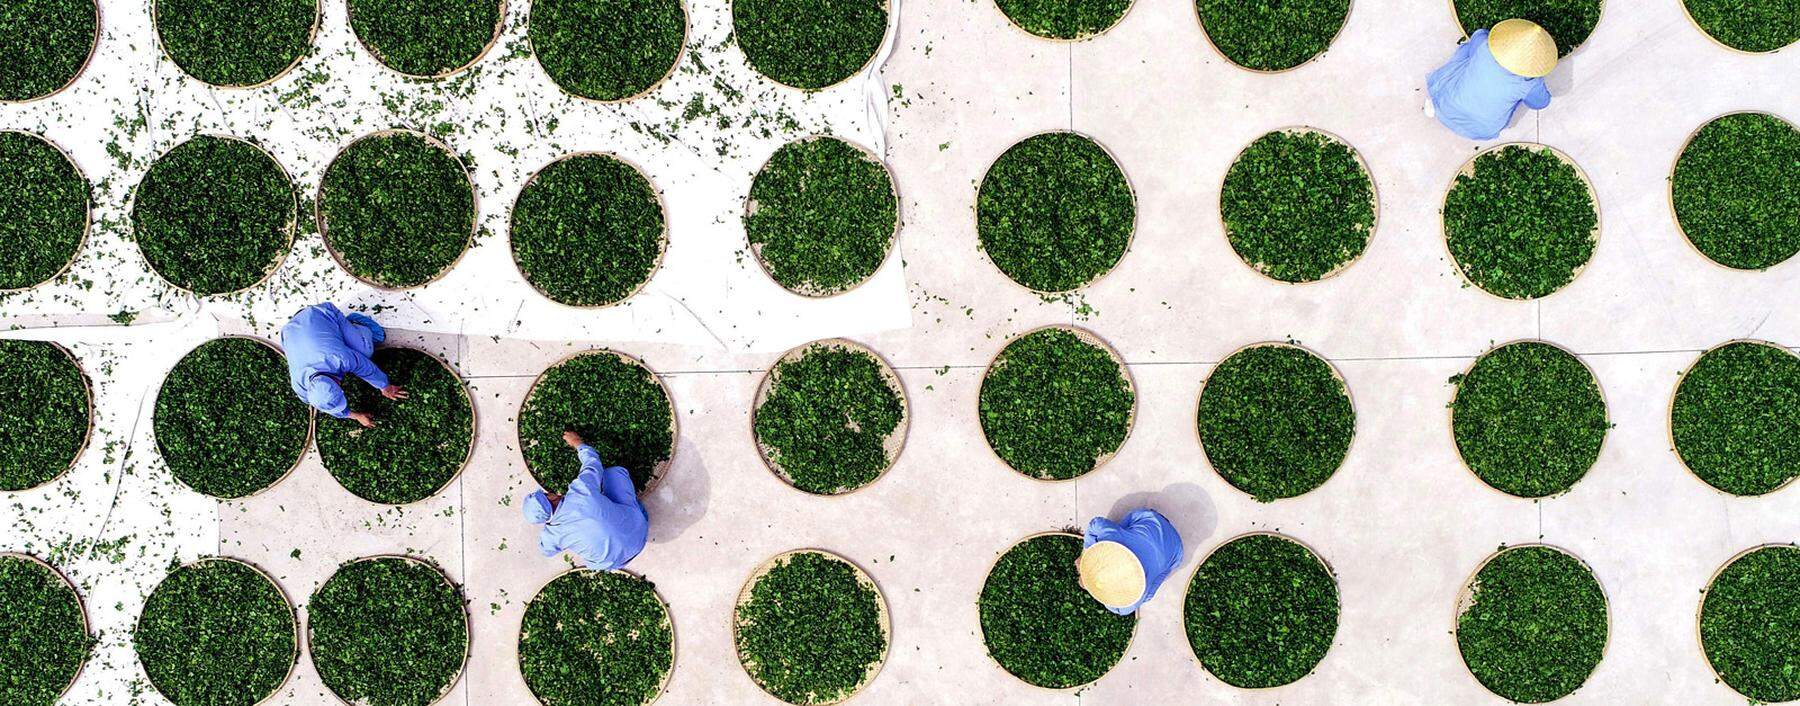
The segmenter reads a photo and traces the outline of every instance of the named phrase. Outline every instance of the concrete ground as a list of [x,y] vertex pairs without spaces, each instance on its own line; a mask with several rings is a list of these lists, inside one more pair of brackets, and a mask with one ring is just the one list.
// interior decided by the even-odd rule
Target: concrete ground
[[[887,142],[907,221],[898,243],[913,307],[911,328],[858,338],[895,364],[912,399],[912,436],[896,467],[871,487],[844,498],[813,498],[787,487],[764,469],[749,433],[749,408],[761,374],[778,356],[607,340],[548,342],[394,332],[394,339],[440,352],[471,382],[480,439],[468,469],[440,495],[402,510],[369,505],[340,489],[311,453],[296,473],[266,494],[221,506],[219,551],[266,567],[299,604],[342,560],[402,551],[433,559],[467,589],[473,621],[473,658],[446,704],[530,703],[515,661],[516,633],[526,600],[567,565],[539,557],[517,502],[533,485],[516,448],[515,414],[534,375],[573,349],[616,345],[663,374],[679,409],[682,434],[672,471],[648,501],[652,543],[632,568],[656,582],[675,619],[678,658],[663,704],[771,703],[738,667],[730,639],[730,607],[744,578],[770,555],[815,546],[853,558],[881,584],[895,621],[889,663],[859,700],[871,704],[1001,703],[1497,704],[1462,667],[1451,633],[1455,596],[1470,572],[1502,543],[1550,542],[1592,564],[1610,600],[1613,641],[1596,674],[1566,704],[1732,704],[1743,700],[1713,678],[1695,640],[1698,594],[1717,566],[1746,546],[1800,538],[1800,488],[1751,499],[1723,497],[1687,473],[1669,448],[1666,409],[1677,376],[1703,349],[1739,336],[1800,345],[1800,263],[1761,273],[1731,272],[1700,258],[1676,231],[1664,182],[1686,134],[1718,113],[1754,108],[1800,119],[1800,49],[1761,58],[1726,52],[1690,26],[1676,0],[1610,4],[1593,37],[1550,78],[1557,99],[1545,113],[1524,115],[1500,140],[1542,141],[1570,153],[1594,181],[1604,226],[1594,262],[1567,290],[1535,303],[1505,302],[1461,284],[1445,253],[1436,210],[1452,174],[1476,149],[1421,114],[1423,79],[1461,36],[1446,2],[1358,2],[1334,47],[1318,61],[1283,75],[1256,75],[1231,66],[1206,44],[1187,0],[1142,0],[1111,33],[1074,45],[1040,41],[1012,28],[988,0],[903,2],[897,50],[884,71],[896,94]],[[1041,691],[1010,677],[984,655],[974,602],[991,559],[1021,538],[1143,505],[1160,508],[1180,525],[1190,556],[1143,614],[1132,650],[1114,671],[1080,694]],[[1113,273],[1069,302],[1044,302],[1009,281],[976,252],[972,194],[988,163],[1016,140],[1049,129],[1089,133],[1116,154],[1138,193],[1139,225],[1133,249]],[[1538,337],[1569,347],[1596,371],[1615,423],[1596,468],[1570,493],[1541,503],[1507,497],[1482,485],[1459,464],[1449,437],[1446,381],[1492,344]],[[1331,359],[1349,382],[1358,412],[1357,436],[1344,467],[1317,492],[1260,505],[1208,469],[1192,428],[1199,385],[1216,360],[1245,343],[1292,337]],[[1236,534],[1277,529],[1312,545],[1338,572],[1344,613],[1335,644],[1315,674],[1285,688],[1246,692],[1220,683],[1195,664],[1181,631],[1180,600],[1195,559]],[[1258,277],[1232,255],[1217,217],[1218,186],[1233,154],[1266,130],[1310,124],[1344,137],[1368,161],[1381,194],[1381,226],[1362,261],[1325,283],[1291,287]],[[1137,427],[1115,460],[1074,483],[1037,483],[1008,470],[987,449],[973,411],[983,367],[1009,336],[1049,323],[1079,323],[1105,338],[1127,358],[1140,393]],[[305,656],[278,703],[331,703]]]

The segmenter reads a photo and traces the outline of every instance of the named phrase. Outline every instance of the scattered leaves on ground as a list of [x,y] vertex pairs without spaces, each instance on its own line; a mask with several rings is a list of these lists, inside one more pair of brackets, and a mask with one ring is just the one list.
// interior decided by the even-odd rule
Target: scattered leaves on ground
[[657,466],[671,458],[674,452],[674,409],[666,391],[650,370],[638,363],[607,351],[595,351],[565,360],[545,371],[528,393],[518,416],[519,444],[528,469],[541,486],[553,492],[563,492],[581,471],[577,455],[562,439],[563,430],[572,429],[597,450],[606,465],[626,468],[640,495],[645,491]]
[[1283,282],[1312,282],[1332,275],[1362,255],[1376,223],[1375,187],[1352,148],[1333,138],[1318,132],[1275,131],[1264,135],[1244,149],[1225,176],[1220,201],[1227,239],[1238,256],[1258,272]]
[[98,22],[98,7],[95,0],[10,0],[0,4],[0,101],[27,101],[47,96],[70,84],[79,74],[95,47]]
[[1243,2],[1235,0],[1196,0],[1196,6],[1203,29],[1212,43],[1227,59],[1240,66],[1257,71],[1282,71],[1304,64],[1328,49],[1347,19],[1351,5],[1351,0],[1307,0],[1272,2]]
[[1600,663],[1607,643],[1609,628],[1606,597],[1591,571],[1576,558],[1546,546],[1508,548],[1491,558],[1474,578],[1469,606],[1457,619],[1456,639],[1464,662],[1482,685],[1503,698],[1520,703],[1542,703],[1562,698],[1579,688]]
[[1566,55],[1590,36],[1601,16],[1603,0],[1452,0],[1458,20],[1465,31],[1471,33],[1480,29],[1488,29],[1505,20],[1517,18],[1531,21],[1542,27],[1550,34],[1557,45],[1560,56]]
[[1117,451],[1130,431],[1136,399],[1123,367],[1106,348],[1086,342],[1066,328],[1045,328],[1017,338],[1003,349],[983,378],[979,399],[979,412],[982,429],[992,449],[1010,467],[1032,478],[1066,481],[1096,469],[1100,459]]
[[1286,538],[1259,534],[1237,538],[1215,549],[1194,574],[1184,601],[1184,622],[1189,643],[1204,668],[1224,682],[1243,688],[1267,688],[1292,683],[1310,674],[1328,652],[1338,628],[1340,607],[1337,581],[1321,560],[1305,547]]
[[472,242],[476,215],[473,184],[461,161],[446,149],[414,132],[398,131],[369,135],[350,144],[326,169],[320,191],[320,228],[328,245],[352,275],[383,287],[400,289],[419,286],[436,279],[452,267]]
[[990,570],[978,600],[982,636],[988,652],[1002,668],[1027,683],[1051,689],[1071,688],[1096,681],[1122,659],[1135,631],[1137,615],[1115,615],[1080,587],[1076,563],[1083,547],[1080,537],[1059,534],[1030,538],[1009,549]]
[[224,87],[245,87],[259,85],[280,76],[312,50],[312,35],[320,13],[319,0],[154,0],[154,21],[161,47],[184,72],[208,84]]
[[1671,409],[1671,433],[1677,453],[1690,470],[1713,487],[1732,494],[1748,496],[1765,494],[1800,476],[1800,384],[1800,357],[1772,345],[1748,342],[1732,342],[1703,354],[1683,377],[1675,393]]
[[685,40],[687,15],[681,0],[533,0],[527,26],[529,39],[538,61],[553,82],[572,95],[595,100],[616,101],[631,98],[651,88],[674,70]]
[[773,372],[766,399],[753,412],[753,429],[772,465],[798,489],[814,494],[836,494],[858,489],[874,481],[889,465],[886,443],[905,416],[902,393],[891,386],[884,374],[884,364],[866,352],[825,343],[812,347],[795,359],[779,363]]
[[1325,483],[1343,463],[1355,432],[1356,416],[1347,390],[1328,362],[1300,348],[1280,345],[1261,345],[1241,350],[1220,363],[1208,377],[1199,402],[1196,425],[1208,462],[1228,483],[1264,502],[1301,495]]
[[782,559],[752,584],[748,600],[736,606],[734,629],[738,657],[751,677],[767,692],[791,704],[829,703],[848,697],[886,656],[889,641],[881,623],[881,598],[876,588],[859,580],[856,569],[844,561],[824,553],[806,551]]
[[1609,426],[1606,403],[1594,376],[1577,357],[1553,345],[1532,340],[1503,345],[1481,356],[1467,374],[1450,378],[1457,391],[1451,405],[1453,437],[1464,462],[1482,481],[1503,492],[1526,498],[1546,497],[1567,491],[1587,473],[1596,461]]
[[0,614],[0,703],[45,706],[55,703],[63,690],[77,676],[95,641],[86,633],[80,597],[62,578],[38,563],[19,556],[0,556],[0,602],[5,608]]
[[377,426],[368,430],[353,420],[317,415],[317,444],[324,467],[350,492],[373,503],[406,504],[433,496],[454,478],[468,459],[473,431],[473,410],[466,386],[451,368],[425,352],[408,348],[381,348],[372,355],[373,362],[394,383],[410,393],[407,399],[396,401],[381,396],[378,390],[350,374],[341,382],[351,410],[371,412]]
[[0,491],[18,491],[42,485],[65,473],[81,452],[89,429],[91,400],[84,373],[74,359],[56,344],[38,341],[0,339],[0,398],[7,402],[0,406]]
[[157,393],[153,421],[157,448],[174,476],[191,489],[214,497],[227,499],[243,497],[265,489],[285,476],[305,453],[311,424],[310,408],[291,391],[282,354],[257,339],[228,337],[207,341],[188,353],[173,367]]
[[1688,13],[1705,32],[1725,45],[1747,52],[1772,52],[1800,40],[1800,0],[1683,0]]
[[1700,640],[1709,663],[1728,686],[1757,703],[1781,703],[1800,699],[1800,641],[1800,549],[1793,546],[1764,547],[1739,557],[1722,570],[1705,592],[1700,615]]
[[1121,21],[1132,5],[1132,0],[995,0],[998,7],[1010,20],[1029,33],[1044,38],[1072,41],[1086,39],[1103,33]]
[[751,66],[764,75],[780,83],[807,90],[823,89],[851,77],[869,63],[883,42],[889,22],[886,0],[734,0],[731,5],[734,36]]
[[674,637],[671,619],[652,582],[620,572],[575,571],[563,574],[546,585],[525,609],[519,639],[519,665],[529,689],[546,706],[642,706],[656,698],[674,663]]
[[462,591],[433,567],[418,560],[384,557],[358,560],[341,566],[312,596],[308,606],[308,651],[323,683],[342,700],[367,706],[430,706],[452,686],[463,668],[469,639],[468,622]]
[[977,224],[981,245],[996,266],[1017,283],[1040,292],[1064,292],[1083,287],[1111,270],[1123,258],[1135,228],[1136,204],[1125,174],[1099,144],[1084,136],[1065,131],[1035,135],[1012,146],[995,161],[982,180],[977,199]]
[[460,69],[476,61],[499,34],[503,0],[348,0],[349,23],[357,37],[381,63],[401,73],[417,77],[434,77]]
[[897,225],[898,202],[887,169],[853,144],[836,138],[818,137],[789,143],[778,149],[753,179],[744,223],[753,251],[777,283],[793,292],[813,296],[835,294],[859,286],[877,271],[893,246]]
[[1587,185],[1575,167],[1563,161],[1549,149],[1512,145],[1479,156],[1473,162],[1473,175],[1458,174],[1445,200],[1443,215],[1448,248],[1464,275],[1475,285],[1500,297],[1523,300],[1546,296],[1567,285],[1592,257],[1597,239],[1598,213]]
[[657,195],[647,178],[631,165],[606,154],[576,154],[548,164],[524,186],[512,213],[510,244],[513,257],[526,280],[552,300],[572,306],[606,306],[625,300],[651,278],[667,245],[664,212]]
[[[0,290],[25,289],[47,282],[72,261],[84,241],[90,202],[89,184],[79,171],[54,145],[36,134],[0,130]],[[0,27],[0,43],[6,31]]]
[[297,219],[297,196],[293,182],[274,159],[258,147],[244,140],[201,134],[169,150],[152,165],[135,192],[131,214],[134,237],[152,269],[173,285],[202,296],[228,293],[255,286],[281,264],[291,246]]
[[177,706],[253,706],[282,686],[298,656],[296,619],[291,606],[270,579],[244,563],[228,559],[209,559],[175,569],[161,581],[147,600],[133,635],[138,658],[155,689]]
[[[1701,128],[1682,152],[1673,172],[1671,193],[1675,211],[1684,234],[1703,255],[1724,266],[1758,271],[1780,264],[1800,252],[1800,188],[1800,130],[1775,116],[1761,113],[1740,113],[1719,117]],[[1796,18],[1800,18],[1800,1],[1793,8]]]

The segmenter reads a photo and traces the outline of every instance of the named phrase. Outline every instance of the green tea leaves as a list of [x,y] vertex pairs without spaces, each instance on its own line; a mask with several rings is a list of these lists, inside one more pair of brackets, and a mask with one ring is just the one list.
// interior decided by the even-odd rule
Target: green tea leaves
[[883,601],[878,588],[847,561],[825,552],[803,550],[775,559],[766,572],[752,578],[736,608],[733,629],[738,656],[746,671],[768,693],[791,704],[829,704],[847,698],[873,677],[887,655],[888,639]]
[[81,600],[72,586],[47,566],[23,555],[0,555],[0,606],[6,606],[0,615],[0,681],[0,703],[50,706],[77,676],[94,643],[87,631]]
[[802,491],[817,494],[838,494],[858,489],[874,481],[897,458],[906,412],[903,389],[886,364],[862,349],[826,342],[807,345],[798,356],[784,357],[771,372],[766,394],[754,411],[752,421],[759,448],[777,474]]
[[308,606],[308,650],[322,682],[342,700],[366,706],[430,706],[451,688],[464,666],[469,640],[468,619],[461,590],[432,565],[414,559],[395,557],[373,557],[344,564],[312,596]]
[[1594,376],[1577,357],[1553,345],[1532,340],[1503,345],[1481,356],[1468,373],[1453,380],[1458,389],[1451,405],[1452,428],[1456,446],[1466,465],[1487,484],[1510,495],[1528,498],[1546,497],[1567,491],[1587,473],[1597,459],[1609,426],[1606,403]]
[[1471,283],[1499,297],[1523,300],[1544,297],[1568,285],[1592,257],[1598,237],[1598,212],[1587,182],[1574,165],[1549,148],[1510,145],[1478,155],[1456,178],[1444,201],[1443,220],[1448,247],[1460,270]]
[[377,426],[369,430],[354,420],[317,416],[317,444],[324,467],[350,492],[371,502],[400,505],[419,501],[438,493],[460,472],[469,457],[474,430],[473,410],[466,386],[451,368],[426,352],[408,348],[382,348],[371,357],[376,366],[410,395],[405,400],[390,400],[360,379],[347,375],[341,384],[351,410],[372,413]]
[[1707,352],[1685,373],[1675,393],[1670,412],[1671,434],[1677,454],[1692,472],[1713,487],[1735,495],[1769,494],[1800,475],[1800,375],[1800,357],[1777,346],[1756,342],[1730,342]]
[[298,657],[297,622],[294,610],[271,579],[258,570],[238,560],[214,557],[180,567],[165,577],[148,598],[133,635],[138,656],[153,687],[177,706],[254,706],[283,685]]
[[268,83],[286,73],[313,49],[312,39],[320,17],[319,0],[153,0],[154,22],[162,48],[182,71],[206,83],[227,88],[253,87]]
[[832,137],[816,137],[786,144],[776,151],[755,177],[751,187],[744,224],[752,250],[774,280],[789,290],[806,296],[823,296],[846,291],[862,284],[877,271],[893,246],[898,223],[898,203],[893,184],[885,166],[851,143]]
[[39,486],[58,478],[72,466],[87,442],[92,403],[85,376],[75,359],[62,347],[49,342],[0,339],[0,398],[7,402],[0,406],[0,491],[19,491]]
[[[1757,271],[1778,265],[1800,252],[1800,188],[1800,130],[1773,115],[1761,113],[1734,113],[1715,119],[1698,130],[1683,149],[1671,177],[1671,197],[1681,231],[1701,254],[1723,266]],[[1800,18],[1800,1],[1794,7],[1795,16]]]
[[234,292],[257,285],[280,265],[291,246],[297,219],[297,195],[293,182],[275,160],[255,144],[233,138],[201,134],[169,150],[153,164],[134,194],[131,221],[136,240],[151,268],[175,286],[201,296]]
[[1456,642],[1467,667],[1486,688],[1505,699],[1525,703],[1543,703],[1564,697],[1580,687],[1601,661],[1608,640],[1609,626],[1606,597],[1590,569],[1577,558],[1551,547],[1536,545],[1504,549],[1490,558],[1472,579],[1455,628]]
[[348,0],[349,22],[357,37],[377,60],[397,72],[415,77],[432,78],[450,74],[473,64],[497,38],[500,32],[504,0]]
[[672,669],[675,649],[673,628],[668,610],[649,581],[620,572],[570,571],[551,581],[527,604],[519,635],[519,668],[531,692],[546,706],[642,706],[657,698]]
[[1707,659],[1720,678],[1733,689],[1755,702],[1776,703],[1800,700],[1800,641],[1796,635],[1796,626],[1800,626],[1800,548],[1788,545],[1761,547],[1737,557],[1719,572],[1705,592],[1699,619],[1700,640]]
[[311,409],[291,391],[282,354],[260,340],[238,337],[211,340],[193,349],[173,367],[157,394],[153,420],[157,448],[174,476],[185,485],[201,493],[224,499],[244,497],[268,488],[292,470],[305,452],[311,429]]
[[516,201],[512,216],[510,241],[513,257],[524,277],[545,296],[563,304],[586,307],[607,306],[623,301],[647,283],[660,262],[668,243],[662,203],[647,178],[630,164],[609,155],[584,153],[567,156],[547,165],[527,182]]
[[880,48],[889,22],[886,0],[734,0],[731,4],[734,36],[752,67],[778,83],[806,90],[822,89],[849,78],[866,66]]
[[666,390],[649,369],[636,361],[609,351],[592,351],[564,360],[543,372],[528,393],[518,416],[519,446],[529,471],[542,487],[552,492],[563,492],[579,473],[580,466],[576,453],[563,442],[562,431],[572,429],[597,450],[606,465],[626,468],[640,496],[675,453],[675,410]]
[[90,203],[89,184],[79,170],[56,146],[41,136],[24,132],[0,131],[0,290],[27,289],[45,283],[65,269],[77,254],[87,234]]
[[1027,32],[1043,38],[1071,41],[1086,39],[1103,33],[1121,21],[1132,5],[1132,0],[995,0],[997,6],[1012,22]]
[[1600,19],[1604,0],[1453,0],[1452,4],[1464,32],[1471,34],[1477,30],[1490,28],[1504,20],[1517,18],[1532,21],[1545,29],[1555,41],[1560,56],[1566,55],[1587,39]]
[[1241,2],[1233,0],[1196,0],[1196,7],[1203,28],[1212,44],[1230,61],[1247,69],[1266,72],[1282,71],[1300,66],[1327,50],[1344,25],[1351,7],[1351,0],[1310,0],[1271,2]]
[[1260,273],[1282,282],[1312,282],[1334,275],[1363,254],[1376,223],[1376,198],[1373,184],[1353,149],[1327,134],[1309,130],[1286,130],[1267,133],[1245,148],[1227,172],[1219,201],[1227,238],[1238,256]]
[[1107,349],[1071,328],[1054,327],[1036,330],[1011,341],[994,360],[984,377],[979,398],[979,412],[982,429],[992,449],[1010,467],[1030,477],[1045,480],[1070,480],[1092,471],[1124,443],[1133,422],[1136,396],[1122,363]]
[[1327,566],[1307,548],[1287,538],[1264,534],[1239,537],[1215,549],[1193,574],[1184,603],[1184,621],[1190,646],[1204,668],[1222,681],[1241,688],[1268,688],[1295,682],[1313,671],[1328,652],[1338,627],[1340,609],[1337,582]]
[[332,253],[351,275],[379,287],[402,289],[424,285],[444,275],[457,261],[473,240],[476,214],[474,186],[461,161],[442,144],[422,134],[409,131],[387,131],[360,138],[344,149],[325,170],[319,193],[319,228]]
[[673,71],[681,53],[686,34],[686,10],[681,0],[536,0],[531,3],[528,25],[529,40],[539,63],[559,88],[578,97],[602,101],[618,101],[633,98],[651,89]]
[[1123,172],[1098,142],[1071,132],[1050,132],[1030,137],[1012,146],[991,165],[982,182],[977,197],[977,228],[982,248],[1003,273],[1025,287],[1044,293],[1066,292],[1085,286],[1113,269],[1124,256],[1136,224],[1136,200]]
[[1137,623],[1137,615],[1116,615],[1079,586],[1076,562],[1082,550],[1082,539],[1073,535],[1051,534],[1031,537],[1010,548],[994,565],[985,580],[978,603],[982,636],[988,652],[1002,668],[1027,683],[1051,689],[1073,688],[1097,681],[1124,657]]
[[9,0],[0,5],[0,102],[28,101],[46,97],[73,83],[89,60],[97,43],[99,19],[97,0]]
[[1800,0],[1683,0],[1686,11],[1695,23],[1709,35],[1723,44],[1742,51],[1757,53],[1776,51],[1800,40]]
[[1197,414],[1199,436],[1208,461],[1230,484],[1264,502],[1301,495],[1325,483],[1342,464],[1354,435],[1357,420],[1347,389],[1328,362],[1299,347],[1263,343],[1234,353],[1212,371],[1202,391]]

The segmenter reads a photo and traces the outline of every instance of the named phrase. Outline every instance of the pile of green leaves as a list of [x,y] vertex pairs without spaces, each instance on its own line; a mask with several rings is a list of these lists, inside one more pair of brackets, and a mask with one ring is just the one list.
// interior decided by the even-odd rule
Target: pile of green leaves
[[344,565],[313,594],[308,605],[309,650],[322,682],[342,700],[365,706],[428,706],[436,702],[454,683],[464,665],[469,636],[463,593],[436,569],[421,561],[388,557],[358,560]]
[[528,21],[528,38],[538,61],[550,78],[563,90],[575,96],[602,101],[617,101],[631,98],[650,89],[675,69],[685,40],[687,16],[681,0],[533,0]]
[[651,278],[666,246],[666,225],[660,200],[648,180],[632,166],[609,155],[579,154],[556,161],[543,168],[521,191],[512,213],[510,247],[522,274],[532,285],[554,301],[573,306],[607,306],[628,298]]
[[[0,290],[26,289],[47,282],[73,260],[85,237],[90,199],[88,182],[61,152],[44,138],[24,132],[0,131]],[[5,30],[0,28],[0,42],[4,42]]]
[[98,8],[95,0],[9,0],[0,4],[0,101],[24,101],[44,97],[59,90],[73,82],[89,58],[96,44],[98,23]]
[[415,77],[434,77],[460,70],[476,61],[499,34],[503,0],[348,0],[348,14],[352,31],[377,60],[395,71]]
[[1597,238],[1598,213],[1588,188],[1578,171],[1547,149],[1510,146],[1482,155],[1474,161],[1473,175],[1458,175],[1445,200],[1443,214],[1448,247],[1462,272],[1472,283],[1493,294],[1510,299],[1532,299],[1548,295],[1568,284],[1593,255]]
[[298,657],[296,619],[292,608],[276,586],[264,574],[234,559],[211,559],[174,569],[148,597],[133,637],[138,656],[152,685],[176,706],[254,705],[281,687]]
[[95,642],[86,632],[79,596],[60,576],[35,562],[19,556],[0,556],[0,606],[6,606],[0,613],[0,703],[48,706],[56,702],[60,694],[75,678]]
[[888,10],[886,0],[733,0],[732,11],[734,36],[752,67],[778,83],[806,90],[817,90],[839,83],[860,71],[875,55],[884,39],[888,23]]
[[1732,342],[1706,353],[1684,375],[1676,391],[1671,410],[1671,431],[1676,451],[1688,468],[1714,488],[1737,495],[1750,496],[1771,492],[1800,475],[1800,373],[1800,358],[1780,348],[1760,343]]
[[996,0],[999,9],[1014,23],[1029,33],[1044,38],[1073,41],[1086,39],[1103,33],[1118,23],[1131,7],[1132,0]]
[[1795,633],[1800,623],[1800,548],[1791,545],[1760,548],[1737,559],[1720,572],[1706,592],[1699,619],[1702,647],[1710,664],[1727,685],[1757,703],[1781,703],[1800,699],[1800,642]]
[[[1800,182],[1800,131],[1776,116],[1760,113],[1740,113],[1720,117],[1701,128],[1684,149],[1673,171],[1671,193],[1676,216],[1685,235],[1703,255],[1726,267],[1759,271],[1780,264],[1800,251],[1800,190],[1793,187]],[[1800,0],[1792,10],[1800,23]]]
[[1059,534],[1034,537],[1015,545],[998,560],[985,580],[978,602],[983,639],[989,654],[1005,670],[1029,684],[1052,689],[1073,688],[1098,680],[1123,657],[1135,630],[1137,615],[1115,615],[1080,587],[1076,563],[1083,547],[1080,537]]
[[1800,40],[1800,0],[1683,0],[1688,13],[1705,32],[1725,45],[1747,52],[1772,52]]
[[436,495],[461,469],[469,455],[473,431],[473,410],[467,389],[454,371],[428,353],[408,348],[382,348],[371,357],[375,365],[410,396],[398,401],[384,398],[378,390],[349,374],[341,383],[351,410],[371,412],[377,426],[369,430],[353,420],[317,416],[317,444],[323,465],[349,492],[375,503],[408,504]]
[[1493,26],[1505,20],[1517,18],[1532,21],[1545,29],[1556,43],[1560,56],[1566,55],[1589,37],[1600,18],[1604,0],[1453,0],[1454,9],[1462,28],[1468,33]]
[[1350,0],[1309,0],[1260,3],[1248,3],[1235,0],[1195,0],[1202,27],[1212,44],[1229,60],[1238,65],[1256,71],[1281,71],[1302,65],[1328,49],[1346,21],[1351,5]]
[[240,498],[262,490],[284,477],[305,453],[311,422],[310,408],[291,391],[283,355],[257,339],[227,337],[205,342],[184,356],[171,370],[157,394],[153,422],[158,450],[174,476],[189,488],[222,499]]
[[1320,560],[1304,546],[1284,538],[1260,534],[1238,538],[1217,548],[1193,575],[1184,604],[1184,622],[1189,643],[1202,665],[1221,681],[1243,688],[1267,688],[1291,683],[1308,675],[1325,657],[1337,632],[1340,608],[1336,580]]
[[63,474],[75,461],[85,444],[90,421],[91,401],[84,373],[70,355],[56,345],[48,342],[6,339],[0,341],[0,398],[7,402],[0,406],[0,491],[20,491],[42,485]]
[[1494,488],[1518,497],[1537,498],[1563,493],[1581,479],[1595,463],[1609,427],[1605,400],[1592,374],[1578,358],[1548,343],[1525,341],[1501,346],[1480,357],[1468,373],[1450,378],[1457,391],[1451,405],[1453,435],[1462,459],[1477,476]]
[[343,151],[325,171],[320,192],[320,226],[327,243],[352,275],[382,287],[403,288],[420,286],[439,277],[457,261],[473,240],[475,217],[474,189],[470,177],[456,156],[418,134],[401,131],[360,138]]
[[581,471],[577,455],[562,439],[563,430],[572,429],[597,450],[606,464],[626,468],[639,494],[644,492],[658,465],[672,458],[675,449],[673,406],[664,388],[651,371],[634,361],[606,351],[597,351],[568,359],[545,371],[529,392],[518,416],[519,444],[528,469],[540,485],[551,492],[563,492]]
[[838,558],[819,552],[800,552],[782,560],[754,582],[747,600],[736,607],[734,628],[736,648],[741,662],[754,681],[771,695],[792,704],[834,703],[851,695],[885,658],[889,643],[881,622],[881,599],[875,587],[860,581],[856,569]]
[[771,464],[798,489],[814,494],[836,494],[856,489],[874,481],[889,464],[885,443],[906,416],[900,392],[889,386],[881,363],[865,352],[840,346],[823,345],[810,348],[797,359],[781,362],[774,371],[766,398],[753,414],[753,425],[757,440],[765,446]]
[[544,706],[643,706],[656,698],[674,663],[674,634],[669,614],[649,581],[619,572],[576,571],[561,575],[546,585],[525,609],[518,646],[520,670],[530,690]]
[[1471,602],[1458,618],[1456,636],[1463,659],[1476,678],[1493,693],[1514,702],[1539,703],[1559,699],[1578,689],[1602,660],[1609,632],[1606,597],[1592,573],[1580,561],[1560,551],[1542,545],[1507,549],[1490,559],[1473,580]]
[[184,72],[206,83],[222,87],[249,87],[271,81],[297,64],[312,48],[312,35],[321,11],[316,0],[158,0],[153,3],[155,26],[163,49]]
[[836,138],[823,137],[792,142],[778,149],[753,180],[745,225],[750,245],[773,279],[785,288],[804,295],[828,295],[852,289],[871,277],[886,258],[895,237],[898,203],[887,169],[854,145]]
[[1363,254],[1377,219],[1374,186],[1351,147],[1319,132],[1276,131],[1266,134],[1250,144],[1232,165],[1224,180],[1220,204],[1228,241],[1241,259],[1262,274],[1283,282],[1312,282],[1333,274]]
[[980,186],[977,201],[977,230],[983,249],[1002,272],[1019,284],[1041,292],[1066,292],[1088,284],[1116,266],[1125,254],[1135,228],[1136,202],[1125,175],[1102,147],[1087,137],[1066,131],[1032,136],[1012,146],[991,165]]
[[1327,481],[1343,462],[1356,429],[1355,413],[1348,392],[1327,362],[1296,346],[1264,345],[1244,349],[1219,364],[1206,381],[1198,406],[1197,429],[1207,460],[1226,481],[1263,502],[1302,495]]
[[979,398],[980,421],[989,445],[1006,464],[1029,477],[1048,480],[1068,480],[1096,469],[1100,458],[1116,452],[1130,431],[1136,399],[1123,367],[1105,348],[1085,342],[1068,330],[1048,327],[1020,337],[1007,345],[984,375]]
[[153,164],[136,190],[131,217],[135,239],[151,267],[172,284],[201,296],[229,293],[255,286],[280,264],[291,245],[297,218],[297,197],[293,183],[273,158],[256,146],[242,140],[202,134],[171,149]]

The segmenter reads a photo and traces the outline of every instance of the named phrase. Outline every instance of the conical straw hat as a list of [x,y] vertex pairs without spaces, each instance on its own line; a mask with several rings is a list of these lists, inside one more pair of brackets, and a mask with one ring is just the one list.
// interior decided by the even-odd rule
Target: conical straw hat
[[1109,607],[1121,608],[1135,604],[1147,588],[1145,571],[1139,559],[1125,546],[1117,542],[1103,541],[1094,544],[1083,551],[1077,562],[1080,584],[1097,600]]
[[1491,53],[1502,67],[1515,74],[1532,78],[1544,76],[1551,72],[1557,64],[1558,52],[1554,40],[1548,32],[1535,23],[1521,19],[1508,19],[1494,26],[1489,33],[1488,46]]

